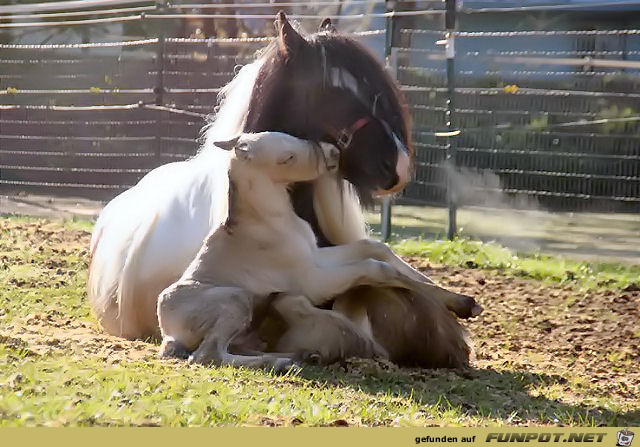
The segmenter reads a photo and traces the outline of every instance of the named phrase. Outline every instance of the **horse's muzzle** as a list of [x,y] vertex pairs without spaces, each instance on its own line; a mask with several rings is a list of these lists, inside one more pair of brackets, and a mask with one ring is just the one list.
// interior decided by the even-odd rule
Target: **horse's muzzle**
[[404,188],[411,178],[412,164],[408,149],[404,145],[394,134],[398,154],[396,166],[396,172],[397,180],[396,184],[387,189],[379,189],[374,192],[374,195],[378,196],[382,196],[396,193],[400,191]]

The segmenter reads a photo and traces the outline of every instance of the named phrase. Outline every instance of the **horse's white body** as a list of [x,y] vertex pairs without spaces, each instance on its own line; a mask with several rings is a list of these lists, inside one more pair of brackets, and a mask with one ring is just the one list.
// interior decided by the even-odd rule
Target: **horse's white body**
[[[88,294],[91,305],[102,326],[110,333],[127,338],[140,338],[159,335],[156,308],[158,294],[179,278],[199,250],[207,234],[225,222],[228,214],[228,179],[229,153],[218,149],[213,145],[213,141],[228,140],[241,132],[247,114],[251,93],[263,60],[258,60],[244,67],[222,93],[223,101],[218,113],[206,130],[204,145],[199,154],[191,160],[164,165],[147,174],[137,185],[116,198],[105,207],[96,224],[91,242],[91,261],[88,285]],[[334,182],[326,178],[317,181],[314,191],[314,206],[321,229],[332,243],[341,244],[359,240],[366,236],[364,218],[357,199],[348,186],[340,190]]]

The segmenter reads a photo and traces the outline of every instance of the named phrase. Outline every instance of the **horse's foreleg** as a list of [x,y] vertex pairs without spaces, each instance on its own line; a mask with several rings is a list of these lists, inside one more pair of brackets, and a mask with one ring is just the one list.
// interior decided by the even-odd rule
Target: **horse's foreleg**
[[416,270],[398,256],[385,244],[381,242],[370,240],[366,240],[364,244],[366,253],[372,258],[380,260],[388,263],[398,270],[400,273],[413,281],[430,285],[428,286],[419,286],[433,297],[442,301],[448,309],[456,314],[459,318],[467,318],[479,315],[483,309],[472,297],[447,290],[437,285],[427,276]]
[[[461,318],[467,318],[479,315],[482,311],[482,307],[471,297],[446,290],[438,286],[428,277],[417,271],[393,252],[386,244],[368,239],[364,239],[356,242],[340,246],[322,248],[318,249],[318,263],[325,265],[335,265],[341,263],[353,263],[368,258],[384,262],[388,264],[413,284],[412,286],[405,282],[405,287],[423,290],[434,298],[442,300],[446,307]],[[421,287],[415,283],[425,284]]]
[[313,268],[305,272],[305,277],[303,285],[303,294],[316,306],[320,306],[331,300],[331,298],[354,287],[366,285],[380,287],[398,287],[412,290],[417,282],[405,277],[389,264],[385,262],[372,259],[362,259],[348,264],[326,265],[317,265]]
[[360,261],[369,258],[389,263],[404,275],[418,281],[433,283],[431,279],[417,271],[399,257],[384,243],[368,239],[363,239],[352,243],[336,246],[319,248],[316,257],[318,263],[322,265],[327,265],[346,264]]

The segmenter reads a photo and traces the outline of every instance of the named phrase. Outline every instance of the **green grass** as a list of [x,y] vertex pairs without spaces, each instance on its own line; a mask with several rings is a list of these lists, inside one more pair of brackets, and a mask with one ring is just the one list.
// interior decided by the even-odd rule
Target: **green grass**
[[640,265],[635,265],[610,262],[595,262],[579,261],[535,253],[518,253],[498,244],[462,239],[439,241],[416,239],[394,241],[391,245],[399,255],[420,257],[439,264],[485,270],[496,270],[500,273],[552,283],[557,283],[587,289],[596,289],[600,288],[621,289],[635,285],[640,287]]
[[426,421],[416,402],[382,394],[370,395],[349,387],[338,388],[291,376],[275,376],[265,372],[228,368],[212,368],[179,366],[151,359],[141,362],[127,362],[115,365],[89,358],[70,362],[65,357],[56,355],[32,356],[19,349],[0,349],[0,358],[13,361],[5,379],[9,384],[9,392],[4,392],[0,401],[1,425],[155,425],[188,426],[252,424],[261,425],[270,420],[280,424],[303,423],[313,425],[326,425],[340,419],[372,425],[378,421],[397,419],[398,424],[409,425]]
[[[101,334],[86,302],[87,249],[91,224],[83,221],[50,222],[42,219],[0,218],[0,373],[0,426],[121,425],[203,426],[218,425],[395,425],[399,426],[553,424],[582,425],[638,425],[637,398],[628,400],[610,396],[587,380],[582,380],[570,370],[524,367],[514,357],[490,361],[471,371],[400,369],[385,363],[354,361],[325,368],[305,367],[301,373],[278,376],[267,371],[191,366],[183,362],[161,360],[156,357],[157,344],[149,342],[131,342]],[[452,242],[404,241],[393,245],[401,254],[425,257],[434,262],[485,269],[495,269],[510,274],[597,287],[621,287],[637,274],[637,267],[591,264],[589,274],[577,264],[553,258],[516,255],[500,246],[460,240]],[[472,328],[475,338],[482,344],[482,324]],[[536,358],[533,351],[522,352],[523,358]],[[574,279],[566,279],[566,270],[575,270]]]

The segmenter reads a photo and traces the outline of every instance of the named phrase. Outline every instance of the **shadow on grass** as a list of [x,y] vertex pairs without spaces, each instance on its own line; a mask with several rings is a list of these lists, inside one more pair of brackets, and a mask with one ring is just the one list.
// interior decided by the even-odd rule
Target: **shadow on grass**
[[412,400],[421,406],[430,407],[429,413],[449,419],[457,415],[501,420],[505,424],[525,424],[530,421],[540,424],[606,426],[640,426],[640,410],[617,412],[603,406],[591,405],[584,403],[568,404],[536,394],[536,389],[554,387],[567,388],[566,379],[561,376],[517,371],[500,371],[492,369],[475,369],[467,371],[404,369],[382,369],[371,362],[364,362],[357,365],[335,366],[328,369],[305,367],[300,376],[318,386],[349,386],[373,395],[386,394]]

